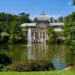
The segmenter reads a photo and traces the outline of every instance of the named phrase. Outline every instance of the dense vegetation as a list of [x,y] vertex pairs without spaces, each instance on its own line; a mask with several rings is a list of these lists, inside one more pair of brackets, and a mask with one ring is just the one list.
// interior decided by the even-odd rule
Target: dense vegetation
[[52,17],[49,19],[51,23],[56,22],[54,23],[59,22],[64,22],[64,17],[62,16],[60,17],[57,19],[56,19]]
[[[51,43],[55,43],[59,41],[59,37],[60,37],[64,36],[65,38],[64,43],[70,45],[75,44],[75,12],[71,12],[73,13],[68,16],[64,17],[64,26],[59,26],[62,28],[63,32],[62,33],[60,32],[55,32],[53,27],[49,27],[47,31],[49,39],[50,44]],[[61,20],[61,22],[62,22],[62,21]]]
[[11,59],[6,52],[2,51],[0,51],[0,70],[1,72],[4,67],[5,69],[5,66],[9,65],[13,62],[12,61]]
[[[69,15],[70,16],[65,17],[65,25],[62,27],[64,31],[65,40],[65,44],[69,45],[70,50],[73,56],[74,54],[75,56],[75,12],[71,12],[73,13]],[[73,64],[74,64],[74,63],[73,62]]]
[[[14,15],[5,13],[0,13],[0,43],[27,43],[27,34],[26,36],[27,32],[26,30],[24,31],[22,31],[22,27],[21,29],[20,25],[24,23],[37,22],[37,18],[33,18],[35,19],[32,21],[30,20],[29,15],[29,14],[22,13],[18,15]],[[63,17],[59,17],[58,20],[57,20],[52,17],[50,18],[50,22],[63,22],[64,20],[64,18]],[[28,29],[28,27],[24,27],[23,30],[24,28],[27,29]]]
[[23,72],[36,71],[48,71],[55,70],[55,68],[53,64],[49,61],[44,60],[46,61],[42,60],[44,61],[38,60],[29,60],[25,62],[17,62],[10,65],[3,70],[4,71],[10,71]]
[[64,39],[61,39],[64,37],[64,33],[62,32],[58,32],[54,31],[54,28],[50,26],[47,30],[48,38],[47,43],[50,44],[57,44],[64,43]]
[[29,19],[29,14],[22,13],[18,15],[7,14],[5,13],[0,13],[0,43],[7,43],[5,42],[14,43],[19,43],[17,42],[22,43],[25,39],[25,42],[27,37],[23,36],[23,32],[21,27],[19,26],[23,23],[28,23],[32,20]]
[[74,44],[75,38],[75,12],[71,12],[73,13],[71,14],[70,15],[65,17],[65,25],[61,28],[64,30],[64,34],[65,38],[66,38],[65,43],[71,45],[73,42]]
[[75,5],[75,0],[73,0],[73,5]]

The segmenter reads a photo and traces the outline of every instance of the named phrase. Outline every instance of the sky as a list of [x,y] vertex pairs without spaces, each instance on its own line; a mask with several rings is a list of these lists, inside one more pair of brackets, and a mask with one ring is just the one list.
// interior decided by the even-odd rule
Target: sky
[[70,14],[74,11],[75,11],[75,6],[72,6],[72,4],[73,0],[0,0],[0,12],[9,13],[17,15],[23,12],[26,13],[30,14],[30,18],[33,19],[35,17],[37,17],[43,12],[49,17],[59,18],[57,17],[62,16],[66,16]]

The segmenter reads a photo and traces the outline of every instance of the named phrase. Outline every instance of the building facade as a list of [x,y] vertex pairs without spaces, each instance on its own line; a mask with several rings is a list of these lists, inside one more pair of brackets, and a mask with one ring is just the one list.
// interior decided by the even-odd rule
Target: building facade
[[50,26],[54,27],[54,31],[60,32],[64,31],[60,28],[60,25],[64,25],[64,23],[50,23],[49,19],[48,18],[45,14],[41,14],[37,19],[37,23],[25,23],[21,25],[21,27],[28,26],[31,30],[31,35],[33,44],[34,43],[41,43],[46,42],[46,41],[48,38],[47,32],[47,28]]

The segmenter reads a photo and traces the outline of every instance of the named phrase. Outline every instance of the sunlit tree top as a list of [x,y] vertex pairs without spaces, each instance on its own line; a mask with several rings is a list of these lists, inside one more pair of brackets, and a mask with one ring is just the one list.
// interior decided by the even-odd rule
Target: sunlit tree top
[[75,5],[75,0],[73,0],[73,5]]

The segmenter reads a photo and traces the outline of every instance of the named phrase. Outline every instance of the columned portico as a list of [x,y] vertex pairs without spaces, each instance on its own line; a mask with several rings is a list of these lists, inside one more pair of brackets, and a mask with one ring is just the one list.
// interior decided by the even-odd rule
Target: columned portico
[[32,38],[32,42],[35,43],[44,43],[42,42],[46,41],[46,29],[32,29],[32,34],[33,34]]
[[43,31],[42,34],[41,42],[43,42]]

